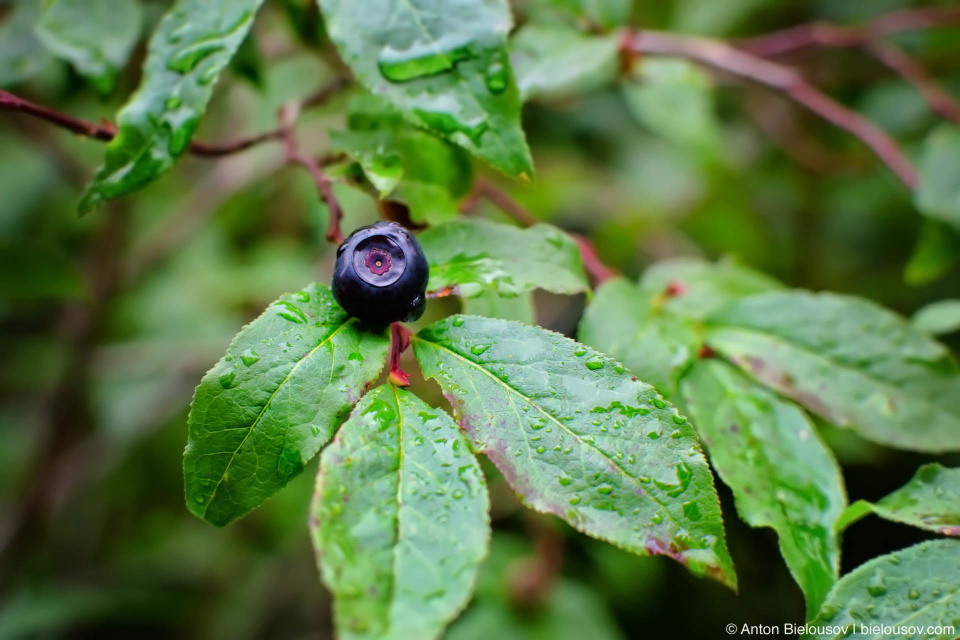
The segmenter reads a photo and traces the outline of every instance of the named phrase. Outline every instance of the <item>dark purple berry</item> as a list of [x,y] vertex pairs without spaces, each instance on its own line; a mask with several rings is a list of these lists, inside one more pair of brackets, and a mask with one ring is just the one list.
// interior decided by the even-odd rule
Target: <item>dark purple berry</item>
[[427,261],[416,239],[397,223],[380,222],[358,229],[339,246],[332,284],[333,293],[337,301],[349,314],[372,324],[384,325],[397,321],[413,321],[422,316],[426,303],[425,295],[429,274]]

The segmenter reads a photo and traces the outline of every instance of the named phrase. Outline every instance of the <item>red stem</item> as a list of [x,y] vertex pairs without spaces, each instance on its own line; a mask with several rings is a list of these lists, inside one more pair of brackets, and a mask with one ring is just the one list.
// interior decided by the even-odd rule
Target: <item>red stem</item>
[[[19,97],[7,91],[0,90],[0,110],[19,112],[55,125],[82,136],[97,140],[108,142],[114,138],[117,130],[115,125],[105,122],[99,125],[68,115]],[[282,126],[277,129],[222,143],[207,143],[196,141],[189,145],[188,150],[192,155],[203,158],[216,158],[240,152],[267,141],[282,139],[285,133]],[[349,85],[351,81],[345,76],[338,76],[311,96],[304,99],[300,105],[303,109],[319,105],[326,102]]]
[[683,57],[716,69],[754,82],[780,92],[824,119],[858,138],[873,151],[880,160],[884,162],[906,187],[912,190],[917,185],[917,171],[894,141],[884,132],[869,121],[831,98],[809,83],[799,74],[791,68],[768,61],[719,41],[645,30],[636,32],[623,40],[623,47],[633,55],[651,54]]
[[888,14],[861,26],[842,26],[821,22],[811,23],[772,33],[746,42],[741,48],[754,55],[765,57],[780,55],[811,47],[848,48],[858,48],[866,54],[873,57],[909,82],[923,95],[931,110],[960,125],[960,104],[931,77],[922,66],[897,46],[883,40],[884,36],[913,30],[960,25],[960,8],[933,8],[902,11]]
[[756,56],[766,57],[779,55],[815,46],[838,47],[856,47],[889,35],[932,28],[960,25],[960,8],[943,8],[910,9],[886,14],[860,26],[841,26],[824,22],[816,22],[799,25],[754,38],[744,43],[741,48]]
[[327,206],[329,213],[329,226],[326,236],[327,240],[339,245],[344,239],[341,227],[341,221],[343,216],[342,209],[333,192],[331,181],[323,169],[321,159],[301,152],[294,134],[294,127],[300,112],[300,103],[292,102],[281,108],[279,116],[281,123],[280,129],[286,157],[288,163],[301,165],[309,172],[317,188],[320,197]]
[[391,383],[399,387],[410,387],[409,374],[404,371],[401,366],[400,361],[401,354],[409,347],[411,340],[410,332],[405,329],[400,322],[395,322],[391,324],[391,348],[389,356],[389,371],[388,378]]
[[[489,181],[478,179],[472,192],[465,200],[462,209],[466,213],[471,211],[480,197],[485,198],[522,226],[528,227],[538,223],[539,219],[514,200],[511,196]],[[592,243],[586,238],[578,234],[570,234],[579,247],[585,270],[594,278],[598,285],[608,279],[617,275],[616,271],[606,266],[602,261]],[[444,297],[455,293],[455,289],[451,287],[428,294],[428,297]]]
[[[70,116],[24,99],[0,89],[0,110],[19,112],[61,127],[79,135],[93,139],[108,142],[116,136],[116,127],[108,122],[99,125]],[[281,138],[282,132],[278,129],[236,140],[217,144],[198,142],[192,142],[188,149],[191,154],[203,158],[215,158],[240,152],[263,142]]]
[[579,247],[584,267],[587,272],[594,280],[597,286],[618,275],[616,271],[605,265],[601,260],[595,247],[592,242],[585,237],[579,234],[571,234]]

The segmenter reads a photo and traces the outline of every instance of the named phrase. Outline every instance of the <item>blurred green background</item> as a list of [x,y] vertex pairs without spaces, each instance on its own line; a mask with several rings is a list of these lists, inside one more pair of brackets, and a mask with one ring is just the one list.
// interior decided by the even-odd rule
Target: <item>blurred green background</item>
[[[250,516],[220,531],[190,516],[183,504],[181,462],[191,390],[240,328],[280,294],[330,276],[335,249],[324,241],[328,215],[305,171],[285,167],[277,144],[214,161],[187,157],[161,181],[84,218],[76,216],[77,196],[102,159],[103,145],[6,111],[0,116],[0,639],[42,637],[331,638],[330,598],[319,582],[305,523],[315,466]],[[527,105],[523,117],[539,175],[533,185],[517,185],[488,174],[540,218],[593,238],[605,262],[633,277],[654,261],[673,256],[733,257],[798,287],[863,295],[906,315],[933,300],[960,296],[960,275],[952,266],[960,241],[924,223],[904,188],[860,143],[768,91],[718,78],[708,140],[671,140],[641,125],[620,88]],[[741,593],[693,577],[666,558],[637,558],[524,510],[490,467],[495,542],[474,603],[448,633],[449,638],[723,638],[725,623],[776,624],[803,621],[803,599],[780,559],[773,531],[750,529],[734,517],[730,492],[720,487]],[[272,127],[278,106],[315,90],[336,74],[312,1],[268,1],[241,56],[221,81],[197,138],[222,141]],[[854,24],[897,9],[937,4],[902,0],[637,0],[632,24],[737,40],[815,19]],[[915,159],[924,136],[939,122],[915,89],[857,51],[815,49],[787,58],[830,94],[879,124]],[[6,87],[24,97],[91,121],[111,119],[137,83],[145,44],[140,42],[114,93],[102,98],[64,62],[37,54],[38,75]],[[842,461],[850,498],[876,499],[903,485],[929,456],[890,451],[824,425],[824,433]],[[960,29],[940,29],[894,37],[954,94],[960,96]],[[852,528],[844,539],[844,573],[870,558],[926,538],[927,534],[873,518]],[[535,607],[517,608],[517,583],[544,539],[562,554],[561,574]],[[346,95],[304,115],[298,132],[302,148],[320,153],[329,148],[327,130],[343,126]],[[541,325],[573,335],[585,299],[536,295]],[[376,204],[366,193],[337,183],[347,231],[378,218]],[[563,2],[514,2],[520,21]],[[145,35],[170,3],[145,1]],[[458,309],[450,299],[434,302],[423,322]],[[418,380],[418,391],[439,404],[438,388]],[[922,231],[946,245],[925,242],[926,253],[914,254]],[[9,2],[0,4],[0,27],[11,14]],[[478,214],[503,218],[486,204]]]

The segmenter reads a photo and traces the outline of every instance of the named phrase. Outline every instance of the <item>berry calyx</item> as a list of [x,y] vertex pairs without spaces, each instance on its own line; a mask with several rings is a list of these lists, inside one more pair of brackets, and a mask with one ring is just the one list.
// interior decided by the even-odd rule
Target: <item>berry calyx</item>
[[429,274],[427,261],[416,239],[397,223],[380,222],[358,229],[339,246],[332,284],[333,293],[337,301],[349,314],[371,324],[384,325],[399,321],[414,321],[422,315],[426,304],[425,295]]

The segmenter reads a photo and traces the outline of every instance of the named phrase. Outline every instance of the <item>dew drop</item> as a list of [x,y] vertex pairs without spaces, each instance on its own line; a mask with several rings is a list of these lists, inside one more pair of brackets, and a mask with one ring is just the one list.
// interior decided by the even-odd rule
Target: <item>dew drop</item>
[[586,367],[590,370],[598,370],[603,368],[604,364],[602,356],[594,355],[587,359],[584,363]]

